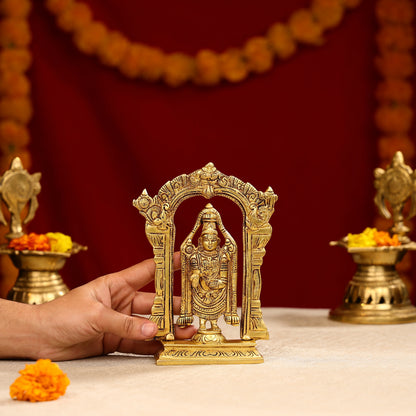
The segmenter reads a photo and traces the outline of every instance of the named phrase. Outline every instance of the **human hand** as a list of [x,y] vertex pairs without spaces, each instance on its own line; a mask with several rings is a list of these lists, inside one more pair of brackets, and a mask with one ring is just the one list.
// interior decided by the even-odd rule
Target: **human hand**
[[[154,337],[157,332],[157,325],[147,319],[131,314],[150,314],[155,294],[137,291],[154,279],[155,262],[151,258],[122,271],[103,276],[73,290],[67,294],[48,303],[37,305],[37,314],[39,336],[37,342],[38,353],[33,358],[49,358],[53,360],[67,360],[118,352],[141,354],[153,354],[161,348],[160,342],[155,340],[145,341]],[[186,339],[192,337],[196,330],[192,327],[175,329],[175,337],[179,339]],[[174,313],[178,314],[180,310],[180,298],[174,297]],[[179,257],[174,255],[174,267],[179,268]]]

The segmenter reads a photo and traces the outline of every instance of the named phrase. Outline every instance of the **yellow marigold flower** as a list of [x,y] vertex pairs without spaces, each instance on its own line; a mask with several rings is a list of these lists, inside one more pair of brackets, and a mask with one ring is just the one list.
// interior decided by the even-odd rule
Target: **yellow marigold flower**
[[117,66],[121,61],[123,57],[127,50],[129,42],[123,35],[116,31],[111,31],[102,43],[98,46],[97,53],[102,63],[106,65],[113,66]]
[[52,363],[50,359],[40,359],[34,364],[26,364],[25,369],[18,371],[22,375],[16,379],[10,387],[10,398],[17,400],[35,402],[55,400],[65,393],[66,389],[70,382],[67,376],[59,367],[56,363]]
[[310,10],[304,9],[300,9],[292,14],[289,20],[288,24],[291,32],[293,36],[297,41],[308,44],[317,45],[321,45],[323,42],[322,34],[323,30],[322,26],[317,23],[314,18]]
[[341,0],[313,0],[311,10],[314,17],[324,29],[336,27],[341,21],[344,13],[344,8],[342,5]]
[[24,18],[28,16],[31,10],[31,0],[2,0],[0,4],[0,13],[5,16],[19,18]]
[[56,14],[61,13],[73,3],[73,0],[46,0],[46,7],[52,12]]
[[224,78],[230,82],[238,82],[246,78],[248,74],[248,68],[245,60],[242,53],[239,49],[228,49],[220,55],[220,65],[221,73]]
[[28,95],[30,91],[30,83],[28,79],[24,74],[16,72],[10,71],[5,71],[0,74],[0,94],[5,95],[11,97],[20,97]]
[[351,234],[349,233],[347,237],[348,247],[375,247],[376,243],[374,239],[374,234],[377,230],[374,228],[367,227],[362,233],[356,234]]
[[277,23],[269,28],[267,35],[269,42],[271,46],[274,50],[277,56],[282,59],[285,59],[294,54],[296,50],[296,43],[289,29],[285,24]]
[[22,73],[26,71],[30,67],[32,59],[31,53],[26,49],[22,49],[14,48],[12,49],[5,49],[0,52],[0,70],[5,71],[10,71]]
[[174,53],[166,56],[165,65],[163,76],[164,80],[169,86],[173,87],[177,87],[183,84],[192,79],[195,73],[195,64],[194,59],[187,55],[180,53]]
[[33,111],[31,101],[27,98],[20,97],[14,98],[5,98],[0,99],[0,119],[10,119],[18,122],[24,124],[28,123],[32,116]]
[[92,13],[90,8],[86,4],[78,2],[74,2],[61,13],[57,16],[57,23],[59,27],[66,31],[76,31],[81,29],[91,23],[92,17]]
[[220,64],[219,56],[216,52],[209,50],[200,50],[197,54],[195,60],[196,69],[196,73],[194,79],[194,83],[201,85],[215,85],[219,83],[221,79]]
[[3,153],[9,153],[19,148],[27,146],[30,140],[29,135],[28,129],[24,126],[11,120],[5,120],[0,122],[0,147]]
[[0,45],[6,48],[11,47],[25,47],[29,45],[31,41],[31,34],[28,22],[26,20],[17,18],[4,18],[0,23]]
[[106,27],[101,23],[97,22],[92,22],[74,33],[74,41],[77,47],[83,52],[87,54],[93,54],[105,40],[108,35],[108,31]]
[[247,61],[247,65],[249,70],[257,73],[262,73],[267,71],[271,69],[273,65],[273,53],[270,45],[267,38],[263,37],[253,37],[247,41],[244,47],[244,55]]
[[50,246],[50,250],[53,252],[58,252],[63,253],[70,252],[72,249],[72,240],[70,236],[58,232],[54,233],[50,232],[45,235],[48,237]]

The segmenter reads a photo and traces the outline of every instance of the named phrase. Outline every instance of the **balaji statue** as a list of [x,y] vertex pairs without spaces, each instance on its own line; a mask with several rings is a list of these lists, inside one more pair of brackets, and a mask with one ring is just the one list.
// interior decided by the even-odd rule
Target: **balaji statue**
[[[211,204],[207,204],[204,210],[200,212],[194,227],[181,246],[182,280],[182,295],[181,314],[177,322],[179,326],[187,326],[193,322],[193,315],[199,316],[200,326],[196,339],[203,342],[207,335],[209,340],[223,339],[217,323],[218,318],[223,315],[227,324],[238,325],[239,321],[236,308],[237,259],[237,246],[231,235],[224,227],[219,213]],[[196,232],[202,226],[197,248],[193,245],[192,240]],[[225,241],[224,246],[220,246],[221,240],[218,234],[217,226]],[[206,322],[210,322],[211,328],[207,329]]]

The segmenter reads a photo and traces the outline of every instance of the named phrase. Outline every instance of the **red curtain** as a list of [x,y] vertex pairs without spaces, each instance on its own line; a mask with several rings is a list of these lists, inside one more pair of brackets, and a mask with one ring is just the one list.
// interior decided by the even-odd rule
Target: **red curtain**
[[[325,45],[318,47],[301,47],[291,59],[278,62],[270,72],[235,85],[227,84],[206,88],[189,85],[175,89],[159,84],[128,80],[114,70],[79,52],[68,35],[59,30],[42,2],[35,2],[31,20],[33,35],[32,95],[35,111],[31,124],[33,165],[31,172],[42,172],[40,206],[28,230],[36,232],[60,231],[71,235],[74,240],[89,247],[88,251],[72,257],[61,273],[69,287],[74,287],[101,275],[121,269],[153,255],[144,232],[145,220],[131,203],[146,188],[150,196],[155,195],[164,183],[183,173],[191,173],[211,161],[223,174],[235,176],[263,191],[270,185],[279,197],[271,223],[274,229],[262,267],[263,287],[261,298],[263,306],[331,307],[341,302],[344,289],[354,270],[352,260],[342,249],[329,247],[329,241],[341,238],[349,232],[360,232],[371,223],[374,215],[372,171],[377,165],[373,93],[377,80],[373,66],[375,25],[373,0],[365,0],[360,7],[347,13],[341,25],[325,35]],[[309,0],[294,0],[290,2],[228,0],[197,3],[189,0],[179,2],[153,2],[84,0],[93,10],[95,18],[122,32],[132,40],[160,47],[168,52],[180,51],[195,54],[201,47],[222,51],[231,46],[240,46],[250,37],[263,34],[272,23],[286,20],[294,10],[309,6]],[[193,198],[180,206],[175,219],[178,248],[207,200]],[[229,200],[211,201],[222,212],[224,225],[241,242],[241,212]]]

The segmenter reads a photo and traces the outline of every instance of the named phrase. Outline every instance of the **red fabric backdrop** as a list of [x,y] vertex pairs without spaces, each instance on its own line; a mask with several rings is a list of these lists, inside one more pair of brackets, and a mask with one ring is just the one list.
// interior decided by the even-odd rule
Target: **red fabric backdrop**
[[[38,232],[59,231],[69,234],[78,242],[87,245],[89,250],[70,259],[62,272],[65,281],[72,288],[100,275],[122,269],[153,254],[144,232],[144,219],[131,204],[145,187],[153,197],[164,183],[183,173],[189,173],[212,161],[222,173],[235,176],[263,191],[270,185],[279,196],[271,223],[274,230],[262,268],[263,282],[262,303],[266,306],[331,307],[341,302],[344,289],[354,270],[351,259],[342,249],[329,247],[329,241],[371,225],[374,213],[372,171],[377,165],[373,93],[377,80],[373,66],[375,25],[373,0],[366,0],[359,8],[348,13],[340,26],[327,33],[322,47],[302,47],[292,59],[278,63],[268,74],[252,77],[238,85],[224,84],[211,89],[189,86],[173,89],[163,85],[128,80],[114,70],[103,66],[96,59],[79,53],[68,35],[59,30],[41,2],[35,2],[32,18],[34,60],[30,75],[33,82],[34,117],[31,123],[33,164],[31,172],[42,171],[40,207],[28,230]],[[189,0],[179,2],[154,2],[85,0],[91,7],[96,17],[134,40],[161,47],[168,52],[181,51],[192,53],[207,47],[218,51],[243,44],[247,38],[264,33],[275,21],[286,21],[294,10],[310,5],[308,0],[294,0],[289,2],[220,0],[199,3]],[[177,247],[193,225],[196,215],[207,201],[193,198],[183,204],[176,215]],[[230,201],[214,200],[213,204],[223,210],[223,222],[236,238],[241,234],[241,212]]]

